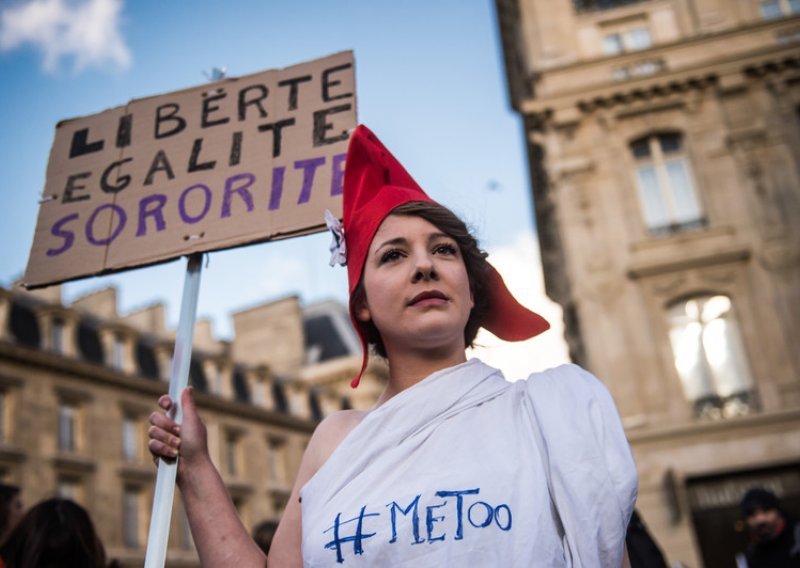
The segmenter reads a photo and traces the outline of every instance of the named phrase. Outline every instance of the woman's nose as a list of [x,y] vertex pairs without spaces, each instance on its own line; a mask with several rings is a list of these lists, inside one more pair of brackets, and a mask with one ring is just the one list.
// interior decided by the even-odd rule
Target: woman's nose
[[438,276],[431,258],[427,255],[419,255],[416,257],[415,270],[413,278],[414,282],[433,280],[437,280]]

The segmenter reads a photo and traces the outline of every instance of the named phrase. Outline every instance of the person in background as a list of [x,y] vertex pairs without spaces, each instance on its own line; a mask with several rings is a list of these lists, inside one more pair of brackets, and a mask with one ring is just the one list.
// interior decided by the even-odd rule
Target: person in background
[[740,508],[748,529],[751,541],[745,554],[748,568],[779,568],[800,567],[800,523],[788,516],[783,510],[779,500],[775,494],[763,488],[752,488],[746,492],[740,504]]
[[669,568],[660,549],[641,518],[637,510],[634,510],[627,530],[626,539],[627,552],[628,552],[631,568]]
[[269,520],[265,520],[254,527],[252,534],[254,540],[261,550],[266,554],[268,554],[277,528],[277,522]]
[[32,568],[36,567],[59,568],[104,568],[118,564],[107,565],[104,546],[96,533],[90,517],[85,509],[73,501],[59,498],[51,498],[37,504],[26,513],[13,530],[0,550],[0,568]]
[[4,542],[13,528],[16,526],[23,514],[23,505],[19,486],[0,483],[0,545]]

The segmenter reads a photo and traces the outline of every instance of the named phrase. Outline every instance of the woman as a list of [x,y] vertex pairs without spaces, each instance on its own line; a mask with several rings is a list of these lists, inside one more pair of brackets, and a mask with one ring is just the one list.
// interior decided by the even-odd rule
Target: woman
[[[625,531],[636,496],[636,473],[612,400],[597,380],[575,366],[566,366],[508,384],[499,372],[476,360],[466,361],[465,352],[481,326],[507,340],[524,340],[546,330],[549,324],[517,303],[457,216],[431,200],[373,134],[362,126],[351,137],[346,163],[344,198],[344,232],[334,225],[334,257],[347,263],[350,293],[350,315],[364,345],[362,370],[352,383],[355,388],[367,362],[367,343],[388,359],[390,379],[375,408],[367,412],[351,410],[333,414],[319,425],[310,441],[269,554],[269,566],[324,566],[336,564],[383,566],[616,566],[622,565]],[[150,452],[159,457],[176,457],[180,448],[178,481],[201,559],[205,565],[262,566],[264,560],[236,516],[206,449],[205,433],[188,390],[182,395],[185,422],[179,428],[161,412],[151,415]],[[160,407],[169,412],[173,402],[162,396]]]
[[92,521],[85,509],[76,503],[65,499],[53,498],[41,502],[30,509],[22,518],[12,532],[0,551],[5,568],[30,568],[39,567],[56,568],[63,567],[106,568],[106,557],[103,545],[96,533]]

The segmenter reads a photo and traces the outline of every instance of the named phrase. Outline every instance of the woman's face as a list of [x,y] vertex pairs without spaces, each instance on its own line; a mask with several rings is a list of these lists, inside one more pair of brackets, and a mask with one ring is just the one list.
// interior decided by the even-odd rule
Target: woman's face
[[464,262],[455,240],[421,217],[388,215],[374,236],[366,257],[363,275],[365,301],[355,309],[357,319],[364,322],[371,320],[378,330],[388,355],[401,350],[464,349],[464,330],[474,303]]

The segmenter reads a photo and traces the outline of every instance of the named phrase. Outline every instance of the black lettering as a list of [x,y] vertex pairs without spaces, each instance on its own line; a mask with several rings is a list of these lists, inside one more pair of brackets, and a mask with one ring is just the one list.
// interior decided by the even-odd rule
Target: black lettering
[[330,88],[341,84],[341,81],[337,80],[330,80],[330,75],[334,73],[348,69],[352,67],[352,63],[347,63],[345,64],[326,69],[322,73],[322,97],[324,102],[328,102],[334,100],[351,97],[353,96],[352,92],[340,94],[334,96],[330,94]]
[[[175,103],[167,103],[156,108],[155,138],[159,139],[174,135],[184,130],[186,126],[186,120],[177,114],[180,109],[179,105]],[[171,121],[176,124],[169,130],[162,132],[161,127],[163,122]],[[165,110],[170,111],[166,114],[162,114]]]
[[119,148],[127,147],[131,144],[132,132],[132,121],[133,115],[127,114],[120,117],[118,125],[117,134],[116,147]]
[[165,171],[169,180],[171,180],[175,177],[171,166],[164,151],[160,150],[155,155],[143,185],[152,185],[154,175],[159,171]]
[[[238,103],[238,120],[242,121],[246,119],[246,108],[251,105],[256,105],[259,111],[260,118],[265,118],[269,115],[262,105],[262,103],[268,96],[269,90],[265,85],[257,84],[243,89],[239,92]],[[251,100],[247,100],[247,93],[250,91],[259,91],[260,95]]]
[[125,163],[130,162],[134,159],[129,157],[111,163],[104,171],[100,180],[100,186],[103,192],[108,193],[116,193],[126,188],[130,183],[131,179],[131,175],[117,175],[114,186],[108,180],[111,171],[118,168]]
[[240,164],[243,135],[242,131],[238,131],[233,133],[232,140],[231,149],[229,157],[229,166],[234,166]]
[[288,110],[296,110],[298,102],[298,85],[301,83],[311,81],[311,75],[307,75],[303,76],[284,80],[277,83],[280,87],[289,86],[290,88],[288,100]]
[[273,123],[261,125],[257,128],[260,132],[271,131],[273,132],[273,157],[279,157],[281,152],[282,130],[284,127],[294,125],[295,121],[294,117],[289,119],[286,119]]
[[223,124],[229,122],[229,117],[225,117],[214,120],[209,120],[209,115],[215,111],[220,109],[219,105],[212,105],[211,103],[225,98],[228,94],[223,91],[211,96],[207,96],[203,101],[202,107],[203,106],[201,122],[201,127],[206,128],[212,126]]
[[327,130],[333,130],[333,125],[327,121],[327,117],[332,114],[349,111],[351,108],[351,104],[347,104],[331,108],[315,111],[313,115],[313,147],[331,144],[348,139],[349,135],[347,131],[343,131],[338,135],[330,138],[326,137]]
[[216,161],[211,161],[203,163],[198,163],[199,156],[202,149],[203,138],[199,138],[194,140],[190,159],[187,171],[190,173],[196,171],[213,169],[216,165]]
[[71,175],[67,180],[62,199],[62,203],[74,202],[86,200],[90,199],[90,195],[81,195],[75,196],[73,192],[86,189],[86,185],[78,185],[77,181],[86,179],[91,176],[91,172],[83,172],[81,173]]
[[70,150],[69,159],[91,153],[101,151],[105,145],[102,139],[94,142],[88,142],[89,129],[87,128],[75,131],[73,134]]

